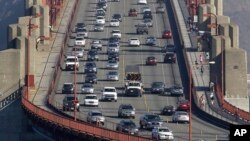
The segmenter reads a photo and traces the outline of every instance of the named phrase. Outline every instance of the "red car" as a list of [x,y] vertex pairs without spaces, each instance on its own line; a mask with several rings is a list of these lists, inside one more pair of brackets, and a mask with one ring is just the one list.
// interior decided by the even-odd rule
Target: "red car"
[[178,102],[178,108],[176,109],[183,111],[189,111],[190,105],[189,106],[189,101],[187,100],[182,100]]
[[147,58],[146,61],[146,65],[157,65],[157,59],[155,57],[151,56]]
[[167,39],[171,39],[172,38],[172,34],[170,30],[165,30],[162,34],[162,38]]
[[138,15],[138,11],[137,13],[136,9],[130,9],[129,12],[129,14],[127,15],[135,17]]

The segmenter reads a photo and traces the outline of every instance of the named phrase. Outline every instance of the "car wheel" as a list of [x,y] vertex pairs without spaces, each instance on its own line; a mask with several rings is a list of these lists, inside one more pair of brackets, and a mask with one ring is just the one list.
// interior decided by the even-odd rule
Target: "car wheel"
[[114,101],[117,102],[117,100]]

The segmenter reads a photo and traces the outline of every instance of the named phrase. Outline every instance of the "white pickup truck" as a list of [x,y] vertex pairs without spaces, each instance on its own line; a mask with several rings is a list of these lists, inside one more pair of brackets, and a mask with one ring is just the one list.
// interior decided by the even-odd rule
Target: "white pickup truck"
[[115,87],[104,87],[104,89],[102,91],[102,100],[105,101],[113,101],[117,102],[117,92]]
[[76,69],[78,72],[79,68],[79,60],[77,56],[67,56],[65,60],[65,70],[71,69],[72,70]]
[[142,93],[143,91],[143,84],[139,81],[129,81],[127,82],[126,82],[125,86],[125,90],[132,88],[136,88],[141,90]]

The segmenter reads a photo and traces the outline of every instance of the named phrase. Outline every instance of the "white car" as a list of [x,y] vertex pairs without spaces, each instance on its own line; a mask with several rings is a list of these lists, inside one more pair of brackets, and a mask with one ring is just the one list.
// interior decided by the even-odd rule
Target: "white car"
[[75,70],[79,70],[79,60],[77,56],[67,56],[65,60],[65,65],[66,63],[65,70],[71,69],[72,70],[77,69]]
[[120,22],[118,21],[120,20],[115,19],[111,19],[110,22],[110,26],[113,27],[119,27]]
[[140,40],[137,38],[133,38],[129,39],[128,43],[129,41],[129,46],[140,46]]
[[99,103],[99,101],[97,97],[97,95],[93,94],[88,94],[87,96],[86,94],[83,105],[86,106],[94,106],[98,107]]
[[75,46],[85,46],[86,44],[86,38],[85,40],[84,36],[77,36],[75,39]]
[[87,122],[97,124],[97,123],[101,123],[103,126],[105,122],[105,117],[103,115],[101,111],[97,110],[92,110],[88,112],[87,118]]
[[142,9],[142,13],[145,13],[147,11],[151,12],[151,9],[148,7],[143,7]]
[[147,4],[147,0],[138,0],[138,4],[142,4],[146,5]]
[[189,114],[187,112],[183,111],[175,111],[175,112],[172,117],[172,122],[180,122],[189,123]]
[[71,51],[71,55],[73,56],[77,56],[79,58],[83,58],[84,50],[82,47],[73,47]]
[[88,93],[93,94],[94,92],[94,88],[92,84],[90,83],[84,83],[81,88],[82,93]]
[[153,129],[152,132],[152,138],[158,140],[174,140],[174,137],[172,132],[169,128],[165,127],[157,127]]
[[116,71],[109,71],[107,74],[107,80],[118,81],[119,79],[119,73]]
[[119,67],[119,62],[115,60],[109,60],[107,63],[106,67],[108,68],[106,69],[118,69]]
[[104,25],[105,23],[105,17],[103,16],[97,16],[96,19],[96,24],[99,24]]
[[119,30],[112,30],[111,35],[111,37],[114,37],[121,38],[121,31]]
[[115,87],[104,87],[103,91],[102,92],[102,100],[114,101],[117,102],[117,92]]

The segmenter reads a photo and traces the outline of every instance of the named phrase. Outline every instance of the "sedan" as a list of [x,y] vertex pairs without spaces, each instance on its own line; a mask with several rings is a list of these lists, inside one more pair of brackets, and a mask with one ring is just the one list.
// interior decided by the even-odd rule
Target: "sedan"
[[114,60],[119,61],[119,53],[117,52],[112,52],[108,54],[108,60]]
[[156,93],[163,94],[165,90],[165,84],[162,82],[153,82],[151,85],[151,91],[152,93]]
[[119,67],[119,62],[115,60],[109,60],[107,63],[106,67],[109,69],[118,69]]
[[92,73],[90,73],[86,75],[85,78],[85,83],[97,84],[97,78],[96,74]]
[[147,57],[146,61],[146,65],[157,65],[157,59],[153,56],[149,56],[151,57]]
[[103,126],[105,122],[105,117],[103,115],[101,111],[97,110],[92,110],[88,112],[87,118],[87,122],[97,124],[101,123]]
[[153,27],[153,23],[152,19],[148,18],[147,18],[143,20],[143,23],[149,27]]
[[172,122],[180,122],[189,123],[189,116],[187,112],[185,111],[175,111],[175,112],[172,117]]
[[82,58],[84,53],[84,49],[81,47],[73,47],[71,52],[72,56],[77,56],[78,58]]
[[172,115],[175,111],[175,107],[171,105],[167,105],[169,106],[163,106],[165,107],[161,110],[161,114],[164,115]]
[[189,111],[190,107],[190,103],[189,105],[190,102],[187,100],[181,100],[176,104],[178,105],[177,110],[184,111]]
[[183,96],[184,95],[184,91],[182,86],[178,84],[173,84],[175,85],[170,88],[170,92],[172,96]]
[[102,50],[102,44],[100,40],[93,40],[91,44],[91,49]]
[[166,127],[157,127],[153,129],[152,132],[152,137],[153,139],[162,140],[174,140],[174,137],[172,131]]
[[90,83],[84,83],[81,88],[82,93],[88,93],[93,94],[94,92],[94,88],[92,84]]
[[98,61],[99,60],[98,51],[95,49],[91,49],[88,53],[87,60],[93,61],[96,60]]
[[176,52],[176,48],[175,45],[171,44],[167,44],[169,45],[165,45],[162,49],[163,54],[164,53],[169,52]]
[[116,127],[116,131],[124,132],[125,133],[131,134],[135,135],[133,134],[138,134],[138,130],[139,131],[137,127],[136,128],[136,124],[131,120],[129,119],[126,119],[122,120],[118,123]]
[[105,17],[103,16],[97,16],[96,19],[96,24],[99,24],[104,25],[105,23]]
[[119,27],[120,22],[118,21],[120,20],[115,19],[111,19],[110,22],[110,27]]
[[100,32],[104,31],[104,25],[96,24],[94,26],[94,31],[96,32]]
[[83,105],[86,106],[94,106],[98,107],[99,103],[99,101],[97,97],[97,95],[93,94],[88,94],[87,96],[86,94]]
[[157,41],[156,37],[152,36],[150,36],[146,38],[146,45],[150,45],[151,46],[156,45],[156,39]]
[[86,73],[97,73],[97,67],[95,62],[88,62],[85,64],[84,73],[88,74]]
[[171,39],[172,37],[172,32],[169,30],[165,30],[164,32],[163,30],[162,37],[162,38],[167,39]]
[[109,71],[107,74],[107,80],[118,81],[119,79],[119,73],[116,71]]
[[164,7],[162,6],[160,6],[156,8],[156,13],[164,13],[165,11]]
[[128,13],[128,16],[133,16],[134,17],[135,15],[135,18],[138,14],[137,10],[133,8],[131,8]]
[[138,46],[139,48],[140,44],[140,40],[137,38],[133,38],[129,39],[128,43],[129,41],[129,46]]
[[114,14],[112,17],[112,19],[116,19],[121,22],[122,22],[122,18],[121,14]]
[[140,6],[141,4],[146,5],[147,4],[147,0],[138,0],[137,4],[138,3]]

